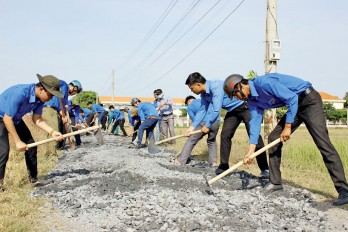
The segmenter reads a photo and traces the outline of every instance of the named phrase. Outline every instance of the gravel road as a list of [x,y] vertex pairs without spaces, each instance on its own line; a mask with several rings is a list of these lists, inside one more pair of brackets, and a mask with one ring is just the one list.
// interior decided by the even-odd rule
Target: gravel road
[[[305,190],[288,186],[283,191],[265,196],[259,192],[264,182],[245,172],[239,171],[213,184],[214,195],[208,195],[203,174],[207,174],[209,179],[215,176],[213,168],[201,168],[191,165],[183,167],[177,166],[169,161],[174,154],[165,150],[155,155],[148,154],[147,149],[133,149],[128,147],[130,139],[125,140],[122,144],[118,143],[122,138],[110,135],[105,135],[105,145],[98,146],[93,136],[83,136],[84,147],[71,152],[66,152],[60,159],[57,165],[45,178],[44,185],[35,189],[33,196],[42,196],[50,198],[52,203],[51,207],[60,212],[60,220],[68,225],[65,229],[59,229],[52,226],[51,231],[168,231],[319,231],[329,231],[348,230],[348,222],[334,221],[328,202],[324,207],[317,200],[317,196]],[[346,209],[335,209],[339,215],[348,215]]]

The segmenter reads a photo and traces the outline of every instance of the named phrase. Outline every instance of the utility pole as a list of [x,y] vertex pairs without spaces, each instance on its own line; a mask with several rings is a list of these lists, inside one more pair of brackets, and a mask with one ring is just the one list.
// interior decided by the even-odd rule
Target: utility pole
[[115,71],[113,68],[112,73],[112,105],[114,105],[114,91],[115,85],[114,87],[115,81]]
[[96,92],[96,104],[98,104],[98,92]]
[[[280,42],[277,29],[277,0],[267,0],[267,6],[266,29],[265,52],[265,62],[264,60],[265,68],[265,74],[277,72],[277,62],[280,58]],[[270,110],[266,110],[264,114],[264,139],[267,143],[270,132],[274,129],[277,124],[276,113],[276,109],[272,109]]]

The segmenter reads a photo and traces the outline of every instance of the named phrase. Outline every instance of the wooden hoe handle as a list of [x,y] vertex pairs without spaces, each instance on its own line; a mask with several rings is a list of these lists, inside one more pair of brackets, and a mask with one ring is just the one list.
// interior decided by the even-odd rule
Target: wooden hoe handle
[[[217,176],[208,181],[209,186],[210,185],[216,181],[224,177],[242,165],[243,165],[243,160],[242,160],[236,164]],[[274,141],[257,151],[253,153],[253,154],[249,157],[253,159],[254,158],[265,151],[272,147],[280,142],[280,138],[278,138],[278,139]]]
[[[179,138],[187,136],[184,134],[181,135],[179,135],[165,139],[155,143],[155,145],[156,145],[169,141]],[[200,130],[198,130],[196,131],[191,132],[190,136],[191,135],[201,133],[203,132]]]
[[[80,130],[65,134],[63,134],[63,138],[64,138],[75,135],[83,133],[89,131],[97,129],[99,129],[99,126],[92,126],[94,127],[90,127],[85,129]],[[56,141],[55,138],[50,138],[48,139],[42,140],[38,142],[32,143],[27,145],[28,148],[34,147],[39,145],[54,141]]]

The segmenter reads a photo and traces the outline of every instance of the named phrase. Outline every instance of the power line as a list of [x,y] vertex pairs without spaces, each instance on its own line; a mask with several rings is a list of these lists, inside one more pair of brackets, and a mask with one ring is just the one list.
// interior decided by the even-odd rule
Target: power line
[[[171,11],[174,7],[177,4],[178,0],[172,0],[172,1],[164,12],[154,25],[139,44],[133,51],[130,55],[126,60],[126,61],[121,64],[120,67],[125,66],[140,50],[151,37]],[[174,1],[174,5],[173,3]]]
[[[198,4],[201,0],[196,0],[196,1],[184,14],[179,20],[164,37],[146,57],[142,59],[136,67],[139,66],[144,63],[154,54],[163,43],[175,30],[193,10]],[[127,82],[135,78],[138,73],[140,73],[139,70],[134,73],[136,74],[131,73],[124,76],[133,76],[123,81],[126,82]]]
[[185,36],[196,26],[197,26],[199,22],[201,22],[203,18],[209,14],[222,0],[218,0],[208,11],[195,22],[178,38],[165,50],[158,56],[145,66],[137,71],[133,77],[127,79],[121,84],[126,84],[124,83],[128,82],[133,79],[140,73],[147,69],[157,61],[165,54],[175,45]]
[[245,0],[242,0],[234,9],[234,10],[227,15],[209,34],[197,45],[183,58],[177,63],[168,71],[158,78],[149,84],[140,89],[134,90],[136,91],[132,91],[129,93],[138,92],[147,88],[154,84],[165,77],[167,75],[170,73],[179,65],[184,61],[195,51],[214,33],[232,14],[240,7]]
[[[156,22],[144,37],[138,45],[129,56],[118,68],[119,69],[124,66],[128,64],[139,51],[151,37],[154,33],[171,11],[174,7],[177,4],[178,0],[172,0],[166,9]],[[103,91],[104,90],[106,86],[108,86],[109,79],[107,78],[104,82],[104,84],[102,90]]]

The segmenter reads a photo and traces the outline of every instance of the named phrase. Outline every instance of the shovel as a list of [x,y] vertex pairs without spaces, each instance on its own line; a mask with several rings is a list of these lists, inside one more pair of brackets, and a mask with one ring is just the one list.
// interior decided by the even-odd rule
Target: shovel
[[[208,181],[205,175],[204,178],[206,179],[206,183],[209,189],[209,190],[205,191],[210,195],[214,195],[214,194],[211,188],[211,184],[231,173],[233,171],[239,167],[244,164],[243,160],[242,160],[236,164],[217,176]],[[280,142],[280,138],[278,138],[278,139],[265,146],[259,150],[250,155],[250,158],[254,158],[265,151],[274,146]]]
[[[183,137],[188,137],[184,134],[180,135],[168,138],[155,143],[151,138],[148,144],[148,152],[151,154],[155,154],[161,152],[161,150],[160,149],[156,147],[156,145],[169,141]],[[198,131],[194,131],[189,134],[191,135],[201,133],[201,130],[196,130]]]
[[99,127],[98,128],[94,133],[94,137],[95,136],[99,145],[105,144],[104,143],[104,141],[101,129],[100,128],[98,121],[98,117],[96,117],[95,121],[95,125]]
[[[73,136],[79,134],[81,134],[85,132],[90,131],[97,129],[101,130],[100,129],[99,125],[95,126],[80,130],[65,134],[63,134],[63,138],[70,137],[68,136]],[[36,146],[44,144],[49,142],[56,141],[55,138],[51,138],[43,140],[42,140],[38,142],[32,143],[27,145],[28,148],[36,147]]]

